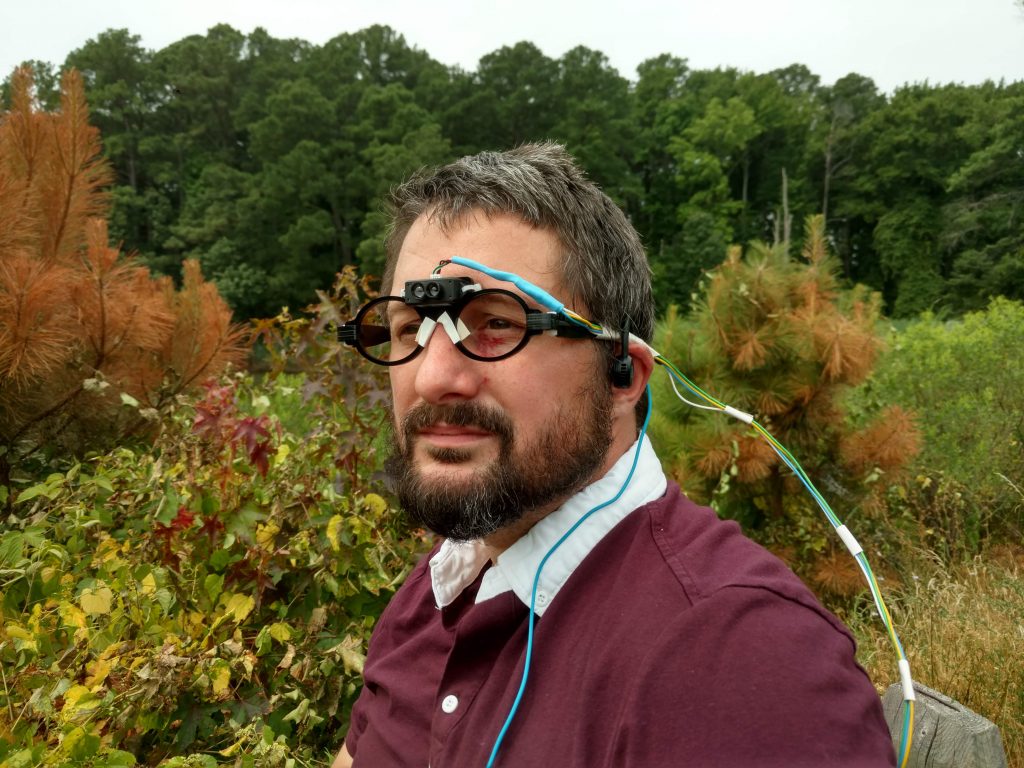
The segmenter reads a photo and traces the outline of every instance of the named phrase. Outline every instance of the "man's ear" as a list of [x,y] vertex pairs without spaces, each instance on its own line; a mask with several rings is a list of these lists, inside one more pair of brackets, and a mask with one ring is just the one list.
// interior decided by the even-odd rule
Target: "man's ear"
[[614,407],[616,414],[621,410],[623,414],[632,414],[637,403],[643,394],[653,371],[655,363],[650,348],[643,344],[634,342],[629,344],[628,351],[628,362],[632,375],[627,382],[624,373],[617,382],[615,377],[620,375],[619,371],[624,370],[627,365],[620,354],[612,365],[612,392]]

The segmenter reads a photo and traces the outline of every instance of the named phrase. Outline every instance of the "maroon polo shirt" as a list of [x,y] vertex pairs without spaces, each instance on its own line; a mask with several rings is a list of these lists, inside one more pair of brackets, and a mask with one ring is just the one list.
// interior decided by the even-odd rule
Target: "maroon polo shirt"
[[[534,650],[526,692],[500,750],[496,766],[578,768],[662,768],[666,766],[741,768],[747,766],[877,768],[896,764],[878,695],[855,659],[855,643],[847,630],[779,560],[741,534],[738,526],[687,500],[671,482],[665,496],[630,513],[589,553],[535,625]],[[382,615],[371,640],[362,693],[353,710],[346,745],[357,768],[484,768],[519,687],[526,651],[528,609],[511,591],[475,604],[480,578],[445,609],[436,609],[426,559],[417,566]]]

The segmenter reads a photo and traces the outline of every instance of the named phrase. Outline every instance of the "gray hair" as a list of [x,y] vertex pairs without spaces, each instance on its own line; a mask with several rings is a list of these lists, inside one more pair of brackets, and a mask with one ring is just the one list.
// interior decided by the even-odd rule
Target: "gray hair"
[[650,267],[638,234],[623,212],[586,176],[563,146],[551,143],[525,144],[506,152],[483,152],[435,169],[422,171],[391,191],[390,206],[393,219],[385,242],[386,251],[383,290],[390,292],[399,252],[411,225],[425,213],[445,231],[450,231],[462,218],[474,212],[515,215],[532,226],[553,231],[564,249],[562,280],[571,295],[562,301],[582,301],[588,318],[616,331],[628,326],[631,333],[650,342],[655,321]]

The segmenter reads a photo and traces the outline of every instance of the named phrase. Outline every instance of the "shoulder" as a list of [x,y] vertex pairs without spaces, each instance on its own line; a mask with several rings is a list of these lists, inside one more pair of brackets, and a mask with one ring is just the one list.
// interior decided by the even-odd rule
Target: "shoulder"
[[417,628],[430,621],[437,612],[434,602],[430,576],[429,561],[440,548],[440,541],[430,551],[420,559],[390,600],[375,625],[371,645],[371,650],[382,641],[383,636],[398,634]]
[[[389,602],[374,627],[363,670],[364,686],[351,712],[349,729],[345,741],[345,747],[352,756],[375,753],[387,741],[382,739],[379,729],[371,726],[387,719],[386,715],[395,686],[399,683],[415,686],[422,678],[429,677],[434,671],[423,666],[410,666],[407,659],[428,644],[424,642],[424,635],[437,623],[432,621],[437,612],[433,602],[429,571],[429,560],[436,548],[429,554],[421,559]],[[362,746],[366,740],[370,747]]]
[[670,482],[664,498],[636,511],[642,515],[642,523],[661,559],[679,583],[694,606],[728,588],[748,588],[764,590],[777,596],[781,600],[802,606],[818,614],[844,634],[846,629],[828,612],[800,579],[777,557],[744,535],[736,522],[720,519],[712,509],[695,504],[683,495],[676,484]]
[[691,746],[698,765],[822,766],[891,766],[891,744],[877,693],[855,657],[855,642],[845,627],[824,607],[783,563],[741,533],[737,524],[719,520],[713,511],[693,505],[671,484],[665,498],[640,510],[633,538],[647,541],[635,546],[658,551],[647,555],[662,564],[645,567],[669,574],[678,586],[677,610],[663,611],[657,635],[633,646],[643,649],[643,658],[634,658],[634,672],[617,727],[616,765],[658,765],[683,743]]

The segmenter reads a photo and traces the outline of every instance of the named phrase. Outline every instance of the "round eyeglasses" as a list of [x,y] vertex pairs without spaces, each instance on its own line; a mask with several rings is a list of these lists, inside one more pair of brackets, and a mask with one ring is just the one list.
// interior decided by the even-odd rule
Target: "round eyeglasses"
[[503,289],[468,290],[459,298],[434,304],[410,304],[403,297],[387,296],[377,298],[362,307],[353,321],[341,325],[338,330],[338,340],[355,347],[362,356],[377,364],[390,366],[408,362],[421,352],[428,342],[437,326],[442,326],[458,351],[473,360],[496,361],[510,357],[525,347],[531,336],[545,332],[569,338],[594,338],[593,333],[555,313],[531,309],[518,295]]

